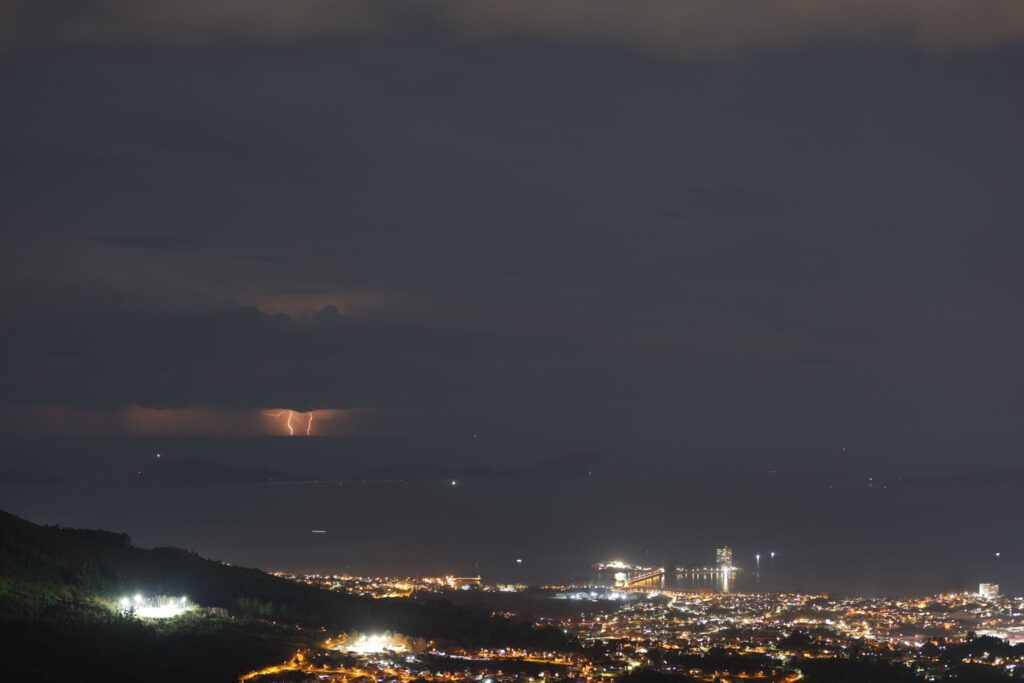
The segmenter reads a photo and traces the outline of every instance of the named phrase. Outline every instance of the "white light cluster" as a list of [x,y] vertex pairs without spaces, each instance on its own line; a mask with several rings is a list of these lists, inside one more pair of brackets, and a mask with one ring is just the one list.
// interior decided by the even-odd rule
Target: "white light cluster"
[[147,598],[137,593],[133,598],[121,597],[120,604],[123,613],[131,611],[134,615],[145,618],[160,619],[170,618],[189,611],[192,607],[187,598],[183,596],[179,598],[167,597],[162,597],[158,599]]
[[392,641],[390,637],[386,635],[361,635],[350,643],[346,643],[342,649],[350,652],[359,654],[376,653],[387,651],[400,652],[405,650],[405,646]]

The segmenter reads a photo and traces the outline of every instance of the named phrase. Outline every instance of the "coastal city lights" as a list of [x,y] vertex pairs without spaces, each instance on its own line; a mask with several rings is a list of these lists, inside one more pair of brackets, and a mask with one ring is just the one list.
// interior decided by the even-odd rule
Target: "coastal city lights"
[[452,575],[437,577],[369,577],[329,574],[311,574],[297,575],[277,573],[278,576],[331,590],[376,598],[392,598],[431,594],[439,595],[451,590],[465,591],[475,588],[486,591],[509,592],[525,589],[525,584],[504,584],[484,585],[480,576],[461,577]]
[[[972,680],[963,673],[985,671],[1010,677],[1024,675],[1024,598],[1001,596],[995,584],[982,584],[978,592],[962,592],[914,598],[832,597],[820,594],[780,593],[759,594],[565,584],[532,587],[475,581],[469,589],[477,602],[504,606],[494,614],[511,617],[533,614],[533,629],[564,635],[563,646],[540,649],[472,647],[421,641],[416,643],[394,633],[343,634],[323,642],[322,647],[298,652],[289,662],[249,674],[244,680],[272,681],[283,672],[298,676],[304,672],[322,681],[348,681],[359,675],[375,681],[508,681],[519,683],[562,680],[598,683],[644,668],[709,682],[753,679],[778,683],[796,683],[815,667],[855,657],[875,665],[907,670],[922,680]],[[282,576],[335,591],[380,598],[462,595],[467,588],[452,577],[397,578],[320,575]],[[604,572],[648,574],[652,568],[617,561],[595,564]],[[730,553],[718,552],[718,559],[732,570]],[[340,660],[337,653],[345,653],[350,659]]]

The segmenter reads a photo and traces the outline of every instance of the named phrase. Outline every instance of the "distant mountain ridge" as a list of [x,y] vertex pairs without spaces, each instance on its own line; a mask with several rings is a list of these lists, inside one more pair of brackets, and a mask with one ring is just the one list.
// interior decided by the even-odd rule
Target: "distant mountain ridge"
[[[398,463],[366,468],[345,476],[299,473],[259,467],[239,467],[197,457],[154,459],[119,475],[143,482],[178,483],[243,483],[335,482],[432,481],[502,478],[573,477],[593,475],[606,469],[609,462],[600,455],[583,452],[548,458],[529,465],[506,467],[490,465],[444,465],[435,463],[415,462]],[[56,477],[0,468],[0,484],[58,483],[65,480]]]
[[197,458],[163,459],[151,462],[140,470],[138,476],[141,481],[188,483],[198,482],[237,483],[268,483],[312,480],[313,477],[260,468],[239,468]]
[[349,481],[433,481],[494,478],[521,478],[551,476],[589,476],[605,468],[608,464],[606,459],[594,453],[575,453],[547,459],[530,466],[506,468],[498,468],[489,465],[451,466],[427,463],[405,463],[380,466],[359,471],[348,477]]

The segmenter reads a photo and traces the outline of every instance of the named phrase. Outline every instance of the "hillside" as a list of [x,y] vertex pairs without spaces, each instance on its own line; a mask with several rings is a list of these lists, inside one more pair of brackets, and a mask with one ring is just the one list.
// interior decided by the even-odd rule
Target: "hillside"
[[[302,643],[321,638],[324,632],[387,630],[434,639],[473,643],[545,642],[557,636],[511,620],[495,619],[480,611],[439,600],[376,600],[327,591],[270,575],[259,570],[230,566],[175,548],[144,549],[133,546],[127,535],[112,532],[43,527],[0,511],[0,658],[7,673],[17,673],[25,680],[229,680],[242,671],[279,661]],[[185,596],[202,608],[221,608],[216,617],[205,609],[160,622],[122,617],[115,606],[118,597],[136,594]],[[159,671],[152,668],[154,660],[161,660]]]

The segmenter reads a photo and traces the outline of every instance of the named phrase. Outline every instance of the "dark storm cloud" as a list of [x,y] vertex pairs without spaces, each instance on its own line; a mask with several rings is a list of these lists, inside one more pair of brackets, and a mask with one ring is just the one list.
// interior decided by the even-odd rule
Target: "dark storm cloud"
[[[570,337],[532,337],[398,324],[375,324],[352,320],[328,306],[301,322],[282,315],[271,316],[250,308],[205,315],[157,316],[115,314],[57,321],[9,321],[2,327],[6,360],[1,363],[5,382],[0,401],[5,405],[55,405],[87,409],[133,405],[177,408],[195,406],[225,407],[232,410],[284,407],[302,411],[329,408],[383,407],[412,414],[414,420],[449,420],[446,411],[453,410],[461,421],[479,411],[509,411],[527,401],[545,402],[554,393],[563,397],[608,382],[617,371],[600,371],[596,342]],[[557,386],[565,378],[579,384]]]
[[[508,38],[473,42],[436,30],[394,30],[405,22],[386,13],[356,39],[304,40],[337,32],[327,3],[310,30],[308,5],[279,3],[278,42],[257,2],[243,25],[229,5],[100,3],[78,6],[90,29],[69,30],[59,6],[49,34],[22,30],[34,52],[4,54],[7,106],[0,109],[2,360],[4,406],[72,406],[84,414],[139,404],[242,412],[272,408],[380,408],[393,431],[462,433],[484,427],[534,436],[585,435],[670,443],[693,436],[709,443],[724,435],[788,439],[864,433],[1017,435],[1024,374],[1017,355],[1024,342],[1020,301],[1024,275],[1014,256],[1022,247],[1020,48],[1001,47],[981,4],[975,25],[946,40],[934,25],[963,20],[949,5],[930,21],[924,4],[793,5],[793,17],[748,13],[750,35],[723,30],[743,15],[702,20],[712,44],[687,39],[669,13],[688,5],[696,15],[718,12],[716,3],[657,5],[666,33],[634,27],[643,17],[588,17],[574,35],[560,4],[423,4],[417,17],[465,35]],[[864,47],[877,43],[953,50],[945,56]],[[667,52],[685,57],[732,53],[734,60],[649,59]],[[853,11],[872,18],[845,26]],[[977,51],[957,51],[973,34]]]
[[[483,431],[539,437],[572,434],[588,439],[687,440],[699,442],[753,438],[825,438],[847,432],[919,435],[927,422],[927,434],[961,434],[960,419],[999,437],[1017,433],[1006,420],[1024,385],[1015,345],[977,337],[968,326],[933,323],[893,338],[880,329],[857,331],[836,320],[832,336],[770,329],[772,325],[705,320],[677,334],[636,335],[614,341],[581,336],[474,331],[404,323],[374,323],[352,319],[329,306],[302,321],[249,308],[199,315],[106,314],[50,321],[5,321],[0,329],[4,341],[0,371],[5,379],[0,397],[2,407],[56,406],[89,411],[118,410],[125,406],[224,409],[233,413],[284,407],[300,411],[316,409],[381,409],[394,418],[375,418],[376,427],[394,433]],[[1024,337],[1020,323],[1008,323],[1002,330],[1004,340]]]
[[[92,241],[109,247],[154,252],[202,255],[232,261],[248,262],[272,265],[281,265],[293,263],[293,259],[284,256],[271,254],[259,255],[244,255],[225,253],[230,245],[223,243],[205,241],[172,235],[126,234],[122,235],[101,235],[93,237]],[[314,293],[314,290],[296,290],[296,293]]]
[[217,245],[188,238],[171,235],[101,235],[93,237],[94,241],[106,246],[132,249],[171,252],[193,252],[210,248]]
[[693,0],[294,0],[149,0],[96,0],[86,3],[69,0],[14,0],[0,9],[0,44],[11,47],[69,43],[142,42],[181,44],[204,44],[228,41],[282,42],[314,37],[385,31],[414,22],[427,21],[472,38],[515,36],[536,37],[560,42],[617,45],[665,56],[696,57],[739,54],[766,49],[786,49],[839,41],[920,48],[935,51],[977,49],[1019,40],[1024,36],[1024,7],[1016,0],[816,0],[716,0],[712,2]]

